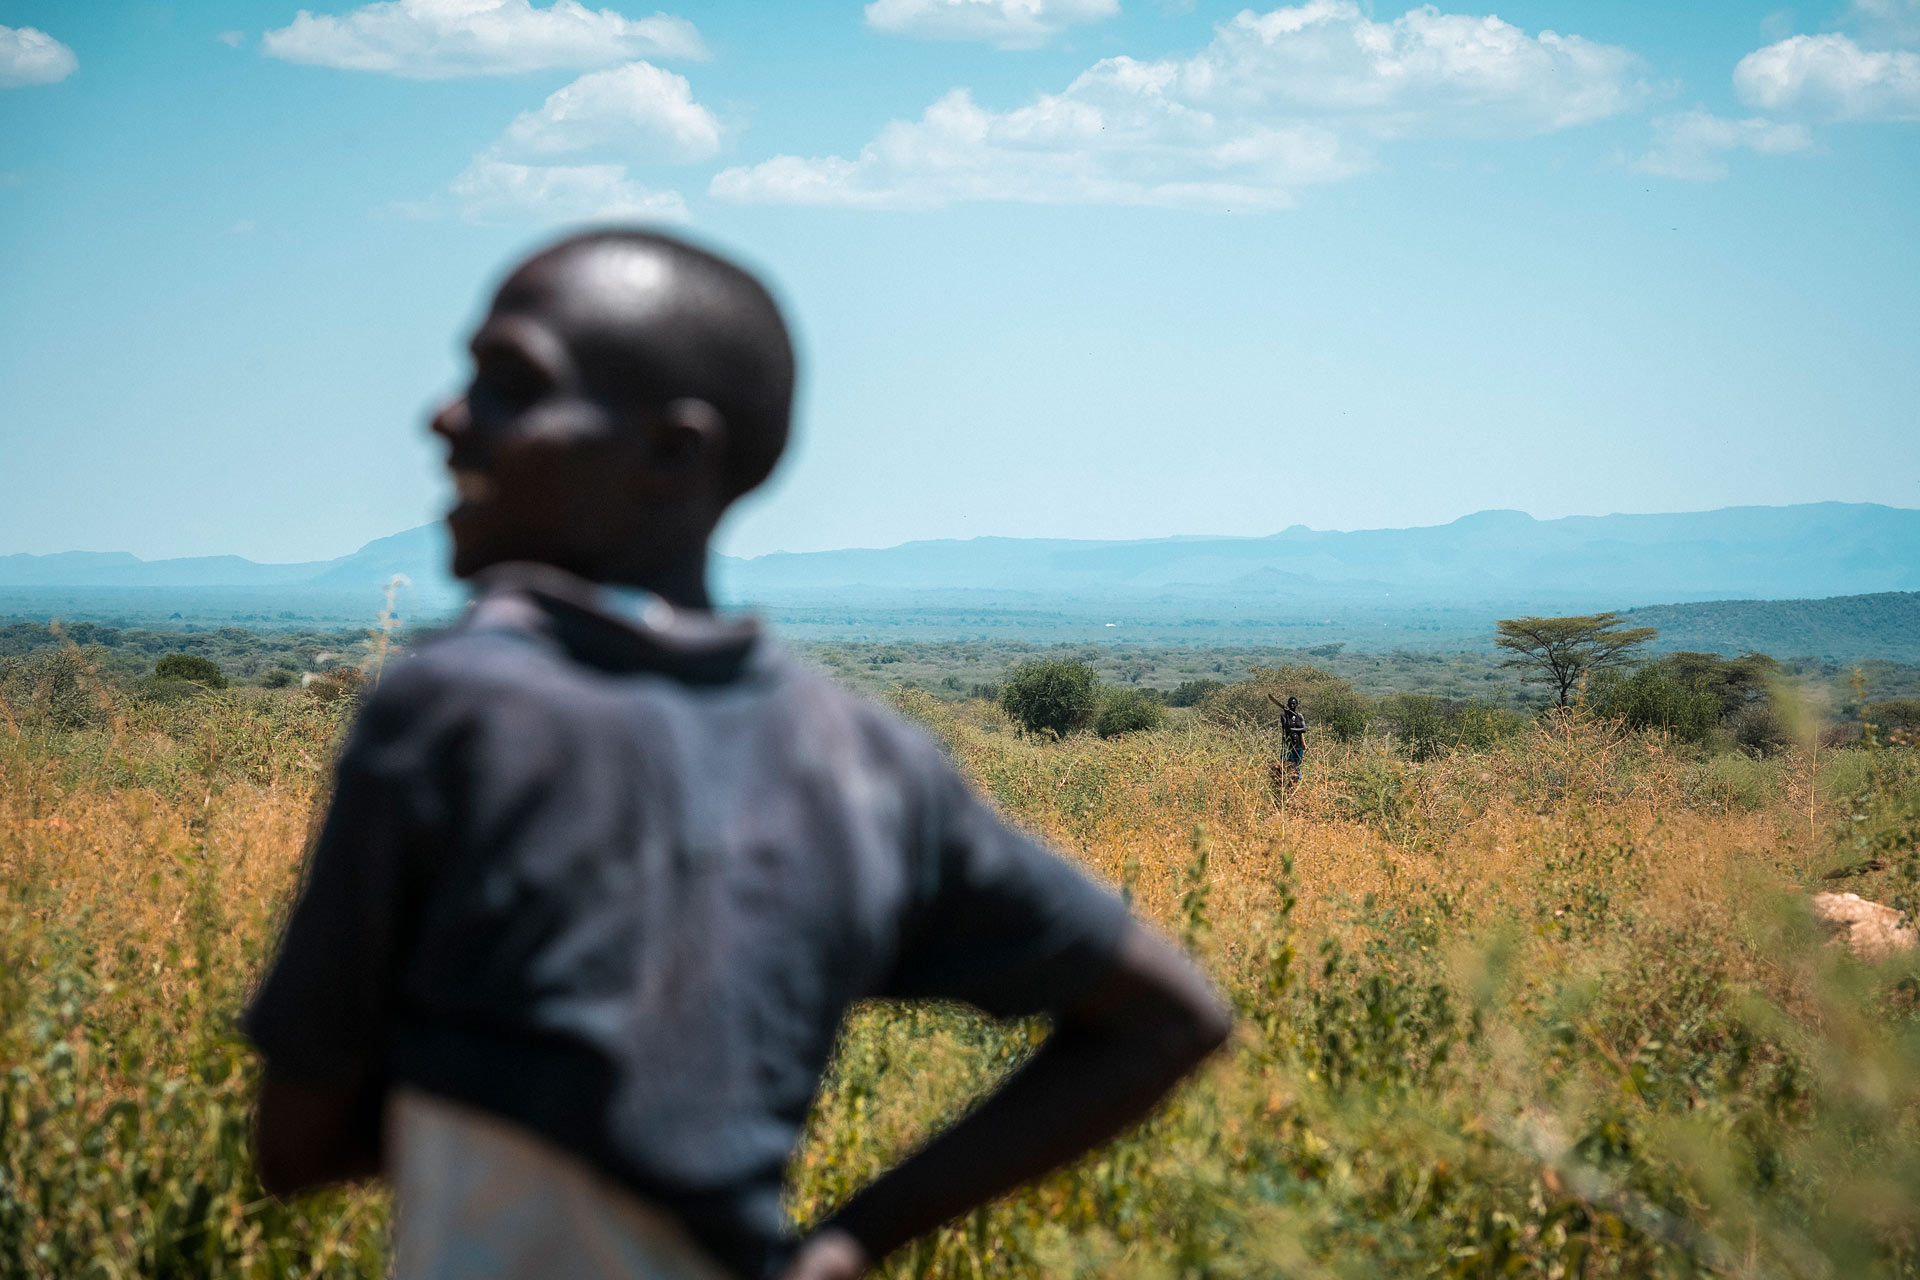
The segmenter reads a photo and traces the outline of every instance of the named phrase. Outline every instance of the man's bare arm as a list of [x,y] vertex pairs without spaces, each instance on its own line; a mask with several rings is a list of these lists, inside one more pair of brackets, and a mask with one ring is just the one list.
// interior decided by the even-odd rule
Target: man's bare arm
[[283,1197],[335,1183],[375,1176],[381,1171],[380,1122],[381,1097],[375,1095],[316,1089],[287,1080],[269,1067],[264,1075],[255,1114],[254,1136],[256,1172],[265,1190]]
[[1145,927],[1130,925],[1112,967],[1100,985],[1057,1019],[1055,1029],[1038,1053],[976,1110],[855,1196],[803,1248],[790,1277],[852,1276],[905,1242],[1101,1144],[1143,1117],[1177,1082],[1224,1041],[1230,1030],[1229,1014],[1206,980],[1182,954]]

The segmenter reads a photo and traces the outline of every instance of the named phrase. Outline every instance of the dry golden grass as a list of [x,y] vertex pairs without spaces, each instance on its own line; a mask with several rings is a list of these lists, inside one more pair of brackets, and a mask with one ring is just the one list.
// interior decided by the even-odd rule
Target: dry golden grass
[[[1920,1062],[1913,965],[1867,969],[1819,948],[1798,891],[1835,858],[1835,779],[1860,776],[1848,753],[1831,753],[1822,791],[1802,761],[1714,760],[1588,722],[1541,726],[1498,748],[1414,763],[1371,741],[1314,753],[1301,784],[1281,797],[1269,790],[1270,739],[1191,722],[1114,740],[1029,741],[986,704],[948,706],[911,693],[898,698],[1001,806],[1129,893],[1139,911],[1194,946],[1241,1012],[1235,1044],[1148,1126],[1084,1162],[911,1248],[888,1267],[898,1276],[1647,1275],[1832,1276],[1913,1274],[1920,1212]],[[167,707],[126,704],[69,728],[11,705],[0,743],[0,1275],[367,1275],[383,1267],[387,1207],[368,1190],[282,1207],[257,1191],[243,1136],[252,1059],[230,1028],[290,894],[342,707],[251,692]],[[876,1006],[852,1018],[793,1176],[796,1219],[816,1217],[1016,1064],[1044,1029],[994,1025],[952,1009]]]

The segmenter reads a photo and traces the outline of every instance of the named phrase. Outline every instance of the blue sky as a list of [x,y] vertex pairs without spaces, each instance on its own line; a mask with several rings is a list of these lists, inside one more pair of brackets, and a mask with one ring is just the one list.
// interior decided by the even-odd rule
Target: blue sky
[[761,268],[787,304],[804,356],[798,443],[774,483],[723,530],[723,548],[745,554],[988,534],[1113,537],[1416,525],[1501,506],[1543,516],[1840,499],[1920,507],[1920,0],[1848,0],[1805,7],[1590,3],[1233,5],[1163,0],[896,0],[601,7],[527,0],[323,0],[309,13],[276,1],[0,3],[0,552],[122,548],[147,557],[232,552],[270,561],[327,557],[436,516],[447,496],[421,422],[461,374],[462,337],[512,258],[584,218],[667,220]]

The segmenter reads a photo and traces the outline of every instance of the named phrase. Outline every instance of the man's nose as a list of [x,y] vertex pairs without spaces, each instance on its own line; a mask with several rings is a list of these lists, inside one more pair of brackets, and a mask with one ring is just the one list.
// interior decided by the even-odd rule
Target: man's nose
[[471,413],[465,396],[459,396],[447,402],[430,418],[430,431],[451,443],[465,435],[471,427]]

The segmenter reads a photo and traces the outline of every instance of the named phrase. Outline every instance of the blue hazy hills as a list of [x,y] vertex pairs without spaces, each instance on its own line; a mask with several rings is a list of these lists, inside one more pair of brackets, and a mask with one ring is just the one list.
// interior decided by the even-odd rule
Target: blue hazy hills
[[[1483,511],[1440,526],[1341,532],[1294,527],[1267,537],[1190,536],[1128,541],[998,538],[914,542],[888,548],[716,557],[718,594],[733,602],[887,598],[905,601],[1014,599],[1247,603],[1525,604],[1539,609],[1741,599],[1774,600],[1920,590],[1920,511],[1869,504],[1820,503],[1780,507],[1742,507],[1692,513],[1535,519],[1519,511]],[[337,560],[265,565],[232,555],[145,561],[124,552],[0,556],[0,588],[274,588],[291,596],[370,589],[404,573],[424,601],[455,600],[459,591],[446,574],[445,532],[437,523],[378,539]]]

